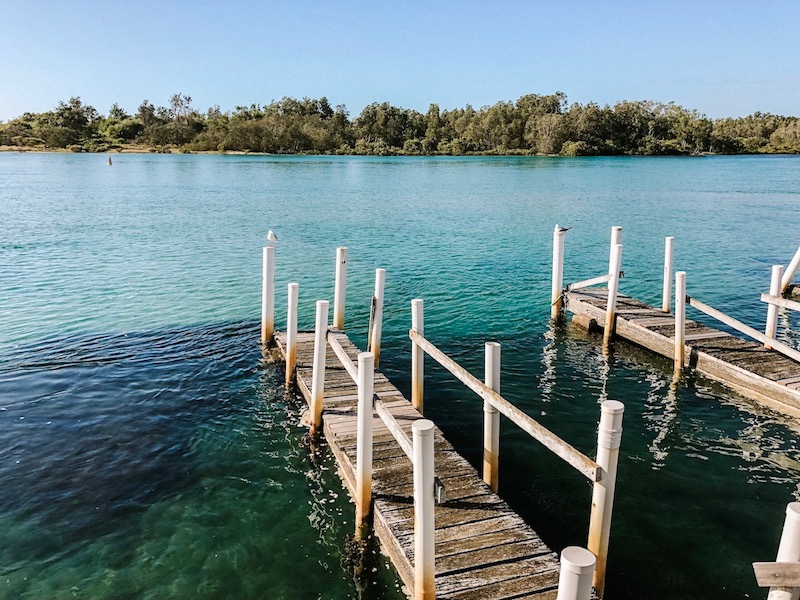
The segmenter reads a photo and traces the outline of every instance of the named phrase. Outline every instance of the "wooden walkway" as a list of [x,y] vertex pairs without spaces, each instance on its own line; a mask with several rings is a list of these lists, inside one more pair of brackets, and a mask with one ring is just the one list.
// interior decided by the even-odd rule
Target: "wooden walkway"
[[[446,486],[446,501],[435,508],[436,598],[495,600],[517,598],[556,599],[560,564],[557,555],[548,548],[534,531],[501,499],[489,489],[475,469],[456,452],[437,428],[435,434],[435,471]],[[373,471],[374,529],[385,553],[390,557],[407,589],[409,596],[414,596],[413,541],[413,483],[411,463],[379,417],[375,416],[373,423],[374,439]],[[339,473],[353,498],[355,494],[357,387],[328,344],[323,409],[324,435],[339,464]],[[410,438],[412,421],[423,418],[382,373],[375,372],[374,393],[380,396]],[[298,333],[297,384],[306,401],[310,403],[314,337],[312,333]],[[359,351],[343,332],[336,332],[335,337],[356,365]],[[278,348],[285,355],[286,334],[276,333]]]
[[[736,391],[774,409],[793,416],[800,416],[800,364],[778,352],[765,348],[763,344],[735,336],[687,319],[685,341],[691,352],[687,352],[687,363],[706,375],[725,384]],[[632,298],[619,294],[617,300],[616,336],[620,337],[672,359],[675,351],[675,316]],[[606,289],[587,288],[564,293],[565,309],[577,315],[586,315],[600,324],[604,324],[608,293]]]

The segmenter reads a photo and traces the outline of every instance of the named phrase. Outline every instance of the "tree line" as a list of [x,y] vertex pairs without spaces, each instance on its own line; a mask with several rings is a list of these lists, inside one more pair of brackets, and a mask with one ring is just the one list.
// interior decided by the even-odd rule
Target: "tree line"
[[191,96],[175,93],[167,106],[155,106],[145,99],[133,115],[114,104],[105,116],[76,96],[61,102],[52,111],[25,114],[0,125],[0,146],[104,152],[133,147],[153,151],[233,151],[284,154],[432,155],[489,155],[530,154],[576,156],[605,155],[668,155],[766,153],[800,153],[800,119],[757,112],[746,117],[713,119],[675,104],[650,101],[625,101],[612,105],[568,103],[565,93],[557,92],[549,95],[527,94],[514,101],[504,101],[477,109],[470,107],[443,110],[435,103],[424,113],[383,103],[371,103],[353,120],[344,104],[332,107],[327,98],[297,100],[289,97],[263,105],[239,106],[223,113],[217,105],[203,113],[193,108]]

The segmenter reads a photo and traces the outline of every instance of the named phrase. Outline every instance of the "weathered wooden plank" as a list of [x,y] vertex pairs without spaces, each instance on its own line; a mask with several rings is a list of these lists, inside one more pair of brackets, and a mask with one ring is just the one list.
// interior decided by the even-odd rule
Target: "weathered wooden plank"
[[707,331],[702,333],[686,334],[684,337],[685,341],[697,341],[701,340],[719,338],[726,337],[730,337],[730,334],[725,332],[719,331]]
[[[445,575],[437,579],[437,591],[443,598],[452,597],[458,592],[464,592],[473,591],[493,583],[514,581],[518,596],[526,591],[518,586],[524,577],[528,578],[528,586],[532,581],[539,589],[556,588],[558,581],[558,561],[554,554],[552,562],[546,562],[532,558],[517,561],[507,564],[498,564],[473,570]],[[484,590],[485,595],[489,590]],[[477,596],[482,598],[487,596]]]

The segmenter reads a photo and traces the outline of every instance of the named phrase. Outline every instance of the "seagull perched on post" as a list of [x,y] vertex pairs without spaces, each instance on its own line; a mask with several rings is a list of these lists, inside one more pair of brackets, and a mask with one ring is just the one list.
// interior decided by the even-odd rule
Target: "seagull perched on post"
[[269,230],[267,235],[268,243],[269,241],[269,246],[273,246],[277,239],[277,237],[273,231]]
[[573,227],[560,227],[557,225],[556,224],[556,229],[558,232],[562,232],[562,233],[570,230]]

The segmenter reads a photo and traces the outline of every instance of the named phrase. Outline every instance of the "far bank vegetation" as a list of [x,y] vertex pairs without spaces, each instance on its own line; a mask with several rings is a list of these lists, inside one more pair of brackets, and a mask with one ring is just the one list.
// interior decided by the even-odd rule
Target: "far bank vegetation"
[[286,98],[263,105],[239,106],[225,113],[215,106],[202,113],[192,107],[190,95],[174,94],[168,106],[155,106],[145,99],[133,115],[114,104],[105,116],[75,96],[49,112],[27,113],[0,126],[0,146],[9,148],[62,149],[80,152],[105,152],[126,149],[171,152],[251,152],[285,154],[443,155],[658,155],[800,153],[800,122],[798,118],[759,113],[740,118],[711,119],[673,103],[666,104],[650,101],[625,101],[612,105],[568,103],[565,94],[559,92],[549,95],[527,94],[512,102],[504,101],[477,109],[470,106],[444,110],[432,103],[425,113],[381,103],[370,104],[354,119],[343,104],[333,108],[327,99]]

